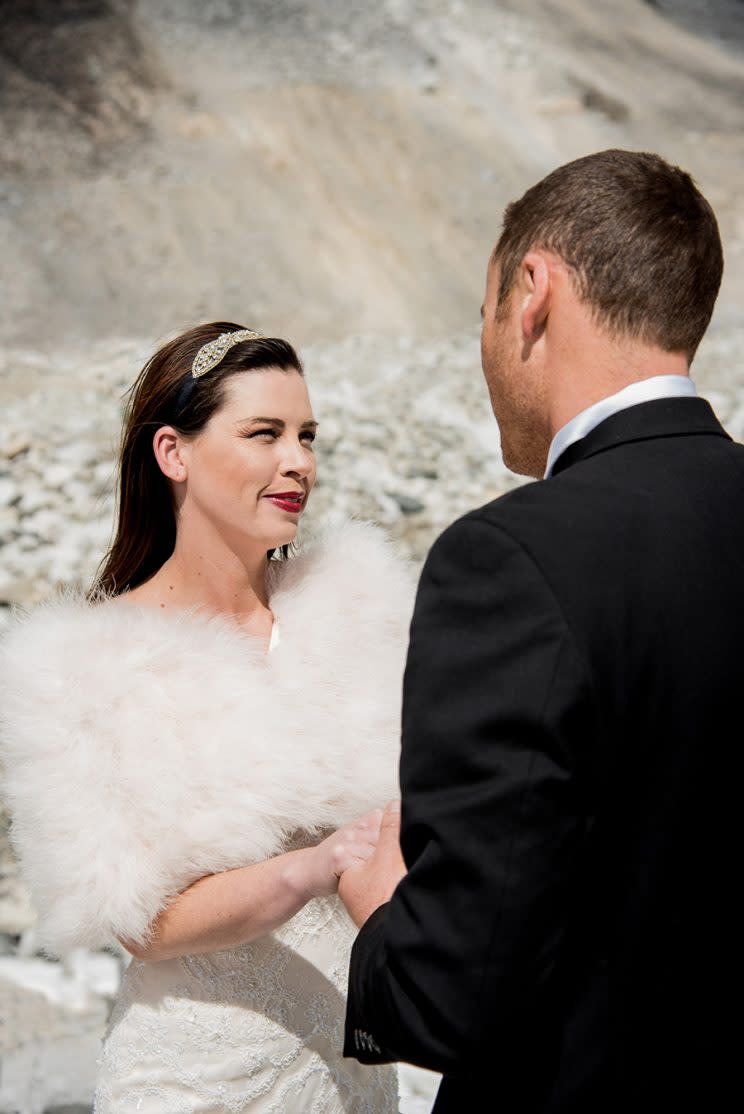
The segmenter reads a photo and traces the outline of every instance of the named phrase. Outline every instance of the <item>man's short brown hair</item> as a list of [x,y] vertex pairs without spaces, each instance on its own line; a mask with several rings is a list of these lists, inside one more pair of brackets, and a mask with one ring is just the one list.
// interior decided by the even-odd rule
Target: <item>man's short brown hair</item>
[[710,320],[720,284],[723,266],[723,253],[715,214],[688,174],[654,154],[615,149],[589,155],[559,167],[506,208],[502,233],[492,257],[500,267],[499,305],[507,303],[521,261],[530,250],[542,248],[558,255],[571,269],[580,297],[591,307],[597,324],[619,338],[635,339],[671,352],[685,352],[691,361]]

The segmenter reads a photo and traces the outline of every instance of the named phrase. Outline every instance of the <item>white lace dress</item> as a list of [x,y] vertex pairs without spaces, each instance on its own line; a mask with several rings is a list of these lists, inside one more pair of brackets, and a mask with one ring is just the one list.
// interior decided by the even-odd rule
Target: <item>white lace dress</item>
[[95,1106],[96,1114],[240,1114],[395,1114],[398,1109],[397,1073],[394,1067],[370,1067],[342,1057],[347,970],[355,928],[336,897],[314,900],[273,934],[236,949],[154,963],[130,962],[104,1041]]
[[[130,962],[103,1041],[94,1111],[99,1114],[383,1114],[398,1112],[397,1073],[395,1067],[368,1067],[342,1056],[348,965],[356,929],[337,896],[310,901],[298,914],[271,934],[239,948],[152,963]],[[277,623],[273,625],[269,652],[279,641]]]

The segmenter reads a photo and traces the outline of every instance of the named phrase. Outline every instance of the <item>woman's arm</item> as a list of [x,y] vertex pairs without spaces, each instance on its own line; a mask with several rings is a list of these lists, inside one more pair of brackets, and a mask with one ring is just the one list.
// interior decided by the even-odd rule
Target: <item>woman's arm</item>
[[367,860],[372,853],[379,833],[381,812],[377,810],[340,829],[315,846],[281,854],[263,862],[207,876],[198,880],[181,893],[152,923],[150,940],[143,947],[126,940],[119,941],[136,959],[147,961],[156,961],[236,947],[268,933],[294,916],[311,898],[336,893],[340,874],[350,866]]

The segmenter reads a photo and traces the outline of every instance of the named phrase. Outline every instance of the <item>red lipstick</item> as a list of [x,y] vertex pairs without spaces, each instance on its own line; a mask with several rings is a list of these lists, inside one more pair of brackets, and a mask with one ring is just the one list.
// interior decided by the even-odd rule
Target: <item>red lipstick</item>
[[287,492],[271,493],[265,497],[281,509],[287,512],[296,514],[300,512],[304,498],[304,493],[295,491]]

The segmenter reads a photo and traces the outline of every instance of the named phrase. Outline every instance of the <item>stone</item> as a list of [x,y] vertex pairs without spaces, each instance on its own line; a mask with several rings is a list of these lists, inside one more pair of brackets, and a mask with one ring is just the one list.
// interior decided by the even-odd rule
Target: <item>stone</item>
[[96,464],[93,469],[92,479],[94,491],[113,491],[116,477],[116,467],[114,461],[106,460]]
[[25,515],[31,514],[44,507],[49,507],[53,505],[53,496],[40,485],[30,485],[23,490],[19,504],[20,511]]
[[23,433],[19,433],[9,432],[0,443],[0,458],[4,458],[8,460],[13,460],[18,456],[27,451],[31,445],[31,440],[29,436]]
[[45,1108],[44,1114],[93,1114],[93,1109],[91,1105],[87,1103],[81,1104],[76,1103],[72,1104],[67,1104],[50,1106]]
[[90,1111],[95,1083],[96,1060],[108,1012],[108,1003],[101,1000],[84,1011],[72,1009],[52,1000],[46,994],[7,979],[7,966],[0,977],[0,1058],[2,1065],[0,1080],[0,1111],[18,1114],[43,1114],[46,1110],[63,1108]]
[[19,497],[19,492],[17,486],[13,480],[6,478],[0,478],[0,507],[6,507],[12,505]]
[[0,956],[7,956],[14,955],[17,949],[20,936],[0,930]]
[[30,928],[36,921],[36,914],[31,905],[25,888],[17,877],[13,874],[6,877],[0,876],[0,935],[13,938],[19,940],[23,932]]
[[65,464],[73,468],[82,468],[95,465],[99,458],[99,449],[94,443],[84,440],[75,440],[59,447],[56,452],[56,459],[61,464]]
[[7,506],[0,506],[0,544],[2,544],[3,535],[6,535],[17,530],[20,524],[20,514],[16,506],[11,505]]
[[0,605],[16,605],[21,606],[30,605],[40,601],[43,596],[42,584],[44,580],[38,575],[32,578],[20,576],[15,578],[9,577],[5,580],[0,581]]
[[59,511],[48,508],[42,508],[25,518],[23,522],[24,532],[34,534],[41,539],[48,540],[56,543],[64,527],[64,518],[60,515]]
[[398,1064],[401,1110],[408,1114],[430,1114],[433,1103],[441,1081],[441,1076],[437,1073],[406,1064]]
[[66,463],[57,463],[48,467],[43,474],[43,481],[46,488],[52,490],[61,490],[74,479],[77,469]]
[[408,515],[420,513],[426,509],[425,504],[415,497],[406,494],[393,491],[388,493],[396,502],[404,514]]

